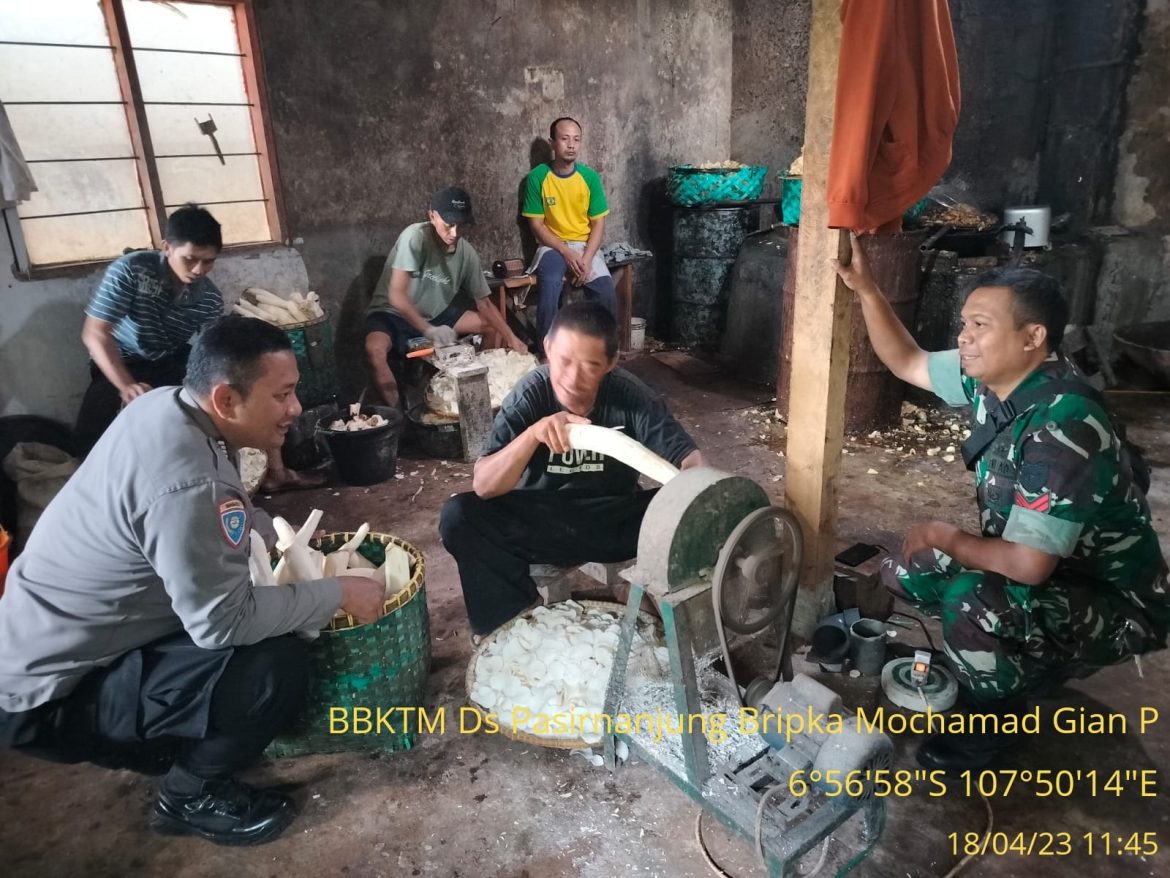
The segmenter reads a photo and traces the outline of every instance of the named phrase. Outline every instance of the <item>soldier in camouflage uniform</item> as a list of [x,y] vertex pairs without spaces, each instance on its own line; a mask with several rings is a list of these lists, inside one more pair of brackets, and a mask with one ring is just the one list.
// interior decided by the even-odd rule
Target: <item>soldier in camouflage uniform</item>
[[[1028,545],[1061,559],[1042,587],[1018,584],[997,573],[966,569],[938,549],[918,552],[906,562],[899,555],[886,560],[881,574],[888,588],[942,617],[946,654],[975,701],[992,701],[1024,694],[1058,680],[1078,676],[1164,646],[1168,615],[1166,570],[1144,496],[1134,483],[1130,462],[1106,412],[1088,397],[1064,393],[1019,415],[975,462],[982,535]],[[972,428],[985,421],[989,407],[998,403],[989,387],[960,374],[957,350],[928,355],[932,390],[950,405],[972,404]],[[1053,354],[1016,389],[1020,390],[1070,376],[1070,364]]]
[[[944,522],[926,522],[911,528],[901,553],[886,560],[881,577],[890,590],[942,619],[945,652],[975,709],[982,713],[1020,709],[1024,697],[1045,687],[1165,646],[1170,617],[1167,572],[1143,492],[1135,485],[1129,455],[1106,411],[1091,396],[1070,392],[1066,381],[1080,377],[1058,351],[1068,312],[1055,281],[1029,269],[1004,269],[983,275],[965,303],[958,350],[927,354],[917,346],[877,290],[856,240],[852,265],[837,270],[860,299],[874,349],[893,373],[955,405],[971,404],[973,432],[1009,397],[1058,380],[1062,391],[1044,395],[1007,424],[974,463],[982,533],[974,536]],[[983,766],[1011,740],[939,735],[920,747],[919,761],[933,768],[954,769]]]

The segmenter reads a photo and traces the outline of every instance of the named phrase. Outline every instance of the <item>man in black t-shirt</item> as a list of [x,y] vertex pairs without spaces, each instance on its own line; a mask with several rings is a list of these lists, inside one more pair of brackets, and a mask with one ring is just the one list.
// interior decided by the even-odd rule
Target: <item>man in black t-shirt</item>
[[700,451],[658,396],[633,375],[617,367],[617,325],[611,313],[597,303],[579,303],[559,310],[544,342],[548,363],[523,378],[503,401],[485,451],[474,467],[473,492],[456,495],[445,503],[439,523],[444,545],[456,560],[473,635],[489,633],[539,600],[536,586],[528,572],[530,563],[572,567],[589,561],[620,562],[636,556],[639,529],[653,491],[638,490],[638,472],[622,463],[597,453],[570,449],[568,439],[568,424],[584,423],[623,428],[627,435],[682,469],[705,465]]

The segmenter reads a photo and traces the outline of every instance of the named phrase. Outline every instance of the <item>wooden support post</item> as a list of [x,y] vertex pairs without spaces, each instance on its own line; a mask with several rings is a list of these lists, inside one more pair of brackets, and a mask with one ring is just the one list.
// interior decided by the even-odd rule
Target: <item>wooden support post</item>
[[618,305],[619,354],[628,355],[631,351],[631,330],[634,262],[617,268],[614,277],[616,298]]
[[850,254],[848,232],[829,229],[826,193],[841,37],[840,0],[812,0],[810,51],[796,291],[793,313],[794,328],[791,359],[786,488],[788,506],[800,520],[805,537],[804,568],[791,630],[808,638],[831,597],[836,537],[839,467],[843,442],[844,400],[848,373],[848,352],[853,294],[838,280],[828,261],[835,257],[847,262]]

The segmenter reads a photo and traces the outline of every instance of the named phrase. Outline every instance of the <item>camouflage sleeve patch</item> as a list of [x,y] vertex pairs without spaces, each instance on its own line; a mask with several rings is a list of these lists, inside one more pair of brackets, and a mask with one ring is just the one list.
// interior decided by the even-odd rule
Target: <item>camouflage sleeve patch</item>
[[1015,504],[1011,510],[1001,538],[1007,541],[1023,545],[1059,557],[1068,557],[1073,553],[1084,527],[1082,523],[1060,519],[1036,510]]
[[959,362],[959,351],[953,350],[927,353],[928,374],[931,384],[931,391],[949,405],[958,406],[966,405],[970,400],[965,388]]

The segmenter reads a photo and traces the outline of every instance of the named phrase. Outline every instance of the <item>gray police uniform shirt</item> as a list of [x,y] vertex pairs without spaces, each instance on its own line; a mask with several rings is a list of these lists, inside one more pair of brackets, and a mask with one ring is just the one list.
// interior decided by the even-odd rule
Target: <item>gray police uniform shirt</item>
[[0,607],[0,710],[23,712],[71,692],[85,674],[145,644],[185,630],[197,646],[212,649],[249,644],[294,631],[324,627],[340,605],[341,585],[335,578],[286,586],[253,588],[248,567],[249,531],[256,516],[236,469],[210,419],[183,389],[168,386],[146,393],[122,412],[39,520],[25,548],[10,569]]

